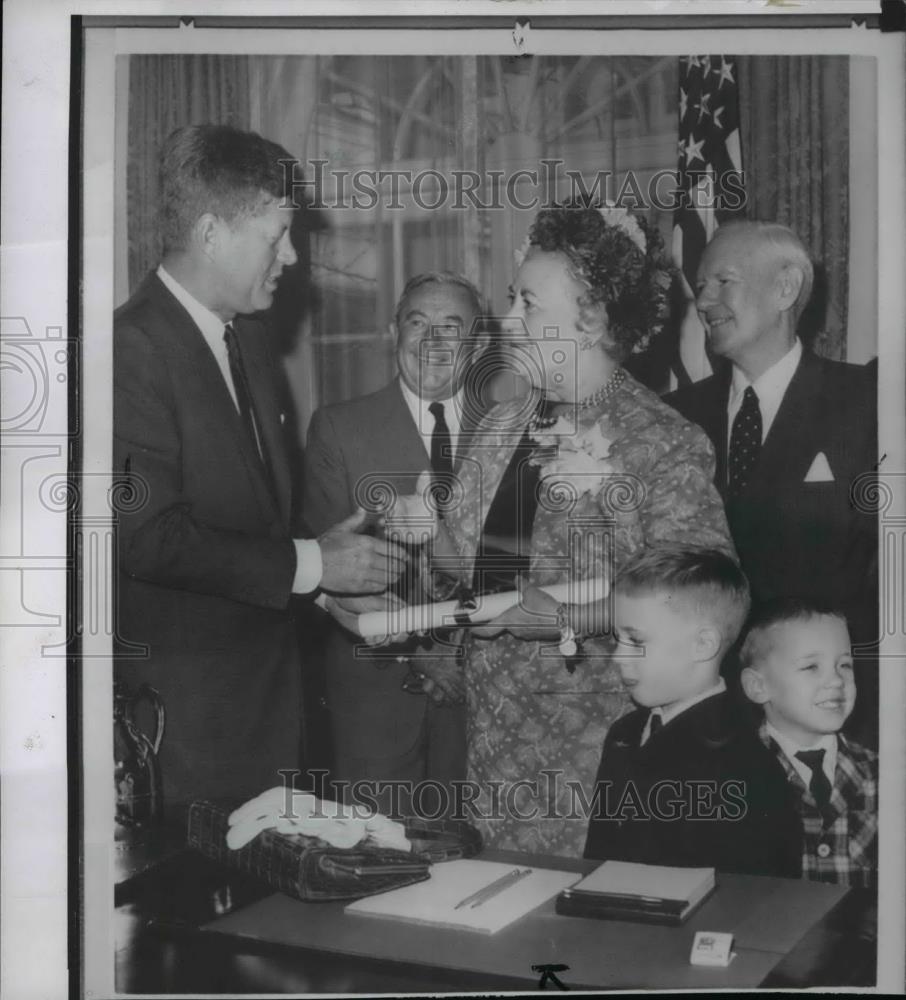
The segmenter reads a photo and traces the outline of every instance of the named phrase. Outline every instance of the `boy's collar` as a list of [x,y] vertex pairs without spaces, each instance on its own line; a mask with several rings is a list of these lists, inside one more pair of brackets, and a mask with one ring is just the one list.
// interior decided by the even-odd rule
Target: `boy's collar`
[[723,678],[719,677],[715,684],[704,691],[675,703],[666,709],[659,707],[652,709],[652,714],[656,713],[660,715],[664,724],[666,724],[686,710],[712,696],[726,691],[726,684]]
[[675,703],[668,709],[664,709],[658,706],[649,710],[640,739],[643,746],[649,738],[652,716],[656,714],[660,716],[663,724],[665,725],[687,710],[713,696],[723,693],[726,689],[726,683],[722,677],[713,685],[704,691]]
[[764,742],[768,743],[772,740],[778,747],[803,780],[807,788],[811,779],[811,772],[807,765],[796,757],[797,752],[804,750],[814,750],[821,749],[825,750],[824,771],[832,782],[836,767],[840,734],[832,733],[823,735],[818,742],[809,747],[802,746],[779,731],[769,722],[765,720],[762,727],[764,734]]
[[815,743],[806,747],[781,732],[766,719],[764,725],[767,733],[789,757],[800,751],[822,749],[829,751],[836,748],[838,744],[838,733],[825,734]]

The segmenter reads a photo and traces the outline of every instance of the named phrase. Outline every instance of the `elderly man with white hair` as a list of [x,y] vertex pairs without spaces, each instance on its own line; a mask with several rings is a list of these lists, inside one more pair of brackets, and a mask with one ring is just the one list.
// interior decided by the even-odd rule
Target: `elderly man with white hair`
[[[716,485],[723,496],[733,539],[757,601],[786,595],[801,597],[840,609],[847,615],[854,644],[871,643],[877,637],[877,529],[875,515],[857,500],[878,460],[876,383],[868,368],[827,360],[806,349],[797,335],[797,323],[812,293],[813,269],[808,253],[794,232],[779,224],[747,221],[722,225],[703,253],[697,276],[696,302],[713,354],[730,362],[721,372],[670,395],[666,400],[707,432],[717,450]],[[866,739],[876,734],[876,706],[871,695],[864,699],[861,728]],[[859,689],[877,687],[868,676]]]

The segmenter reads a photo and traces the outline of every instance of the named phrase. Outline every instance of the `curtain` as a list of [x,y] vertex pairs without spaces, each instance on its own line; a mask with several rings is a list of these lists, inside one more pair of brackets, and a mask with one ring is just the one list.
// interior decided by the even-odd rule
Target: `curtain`
[[753,56],[739,58],[739,82],[741,133],[749,218],[784,223],[797,233],[811,253],[815,268],[815,286],[810,305],[800,323],[800,334],[819,354],[842,361],[846,356],[849,241],[849,61],[847,56]]
[[184,125],[208,123],[229,124],[245,129],[249,129],[250,83],[247,57],[237,56],[205,55],[136,55],[131,57],[129,67],[128,161],[127,168],[127,225],[129,286],[131,293],[160,258],[157,215],[158,197],[158,157],[163,142],[173,129]]

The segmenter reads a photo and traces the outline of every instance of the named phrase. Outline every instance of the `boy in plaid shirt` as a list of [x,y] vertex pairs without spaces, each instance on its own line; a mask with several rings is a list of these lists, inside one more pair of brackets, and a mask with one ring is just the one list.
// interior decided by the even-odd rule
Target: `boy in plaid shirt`
[[847,622],[839,613],[796,600],[784,599],[765,604],[753,617],[740,652],[741,682],[746,696],[765,710],[759,733],[763,742],[775,752],[798,802],[803,828],[802,875],[813,880],[871,887],[876,883],[877,855],[878,757],[874,752],[845,738],[840,730],[853,709],[856,693]]

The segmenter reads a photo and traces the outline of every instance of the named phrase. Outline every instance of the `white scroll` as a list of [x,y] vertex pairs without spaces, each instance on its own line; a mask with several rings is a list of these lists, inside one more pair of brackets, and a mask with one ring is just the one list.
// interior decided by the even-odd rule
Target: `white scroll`
[[[453,600],[421,605],[406,606],[398,609],[363,613],[358,618],[358,632],[367,639],[377,639],[389,636],[486,623],[519,604],[520,596],[518,590],[477,596],[474,605],[464,606]],[[584,605],[602,601],[609,595],[609,583],[605,577],[598,577],[586,580],[573,580],[539,588],[559,603],[578,604]],[[539,620],[539,626],[546,623]]]

